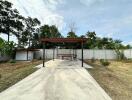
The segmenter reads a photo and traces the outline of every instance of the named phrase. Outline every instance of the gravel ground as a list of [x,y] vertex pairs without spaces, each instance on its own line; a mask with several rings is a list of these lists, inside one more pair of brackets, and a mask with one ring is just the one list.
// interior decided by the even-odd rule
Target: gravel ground
[[[16,84],[8,89],[1,93],[0,94],[0,100],[112,100],[98,84],[93,78],[86,70],[85,68],[79,67],[81,66],[81,62],[79,60],[75,61],[59,60],[55,59],[57,60],[53,60],[46,62],[46,67],[44,68],[42,68],[42,64],[35,67],[39,67],[40,69],[21,81]],[[83,65],[87,68],[91,68],[91,66],[85,64]]]

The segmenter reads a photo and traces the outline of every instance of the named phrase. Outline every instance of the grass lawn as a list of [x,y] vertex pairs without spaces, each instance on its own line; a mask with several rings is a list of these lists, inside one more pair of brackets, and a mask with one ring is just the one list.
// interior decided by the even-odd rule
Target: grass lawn
[[91,63],[90,61],[86,60],[85,62],[93,66],[93,69],[88,70],[90,73],[96,80],[100,85],[110,96],[113,100],[132,100],[132,60],[131,62],[129,61],[130,62],[122,61],[110,61],[111,64],[107,67],[102,66],[99,61],[94,62],[96,63]]
[[1,63],[0,66],[0,92],[1,92],[9,87],[13,85],[24,78],[32,73],[38,69],[36,68],[35,67],[35,66],[42,63],[42,61],[36,61],[28,62],[24,61],[26,62],[22,61],[24,62],[8,63],[10,62],[6,63]]

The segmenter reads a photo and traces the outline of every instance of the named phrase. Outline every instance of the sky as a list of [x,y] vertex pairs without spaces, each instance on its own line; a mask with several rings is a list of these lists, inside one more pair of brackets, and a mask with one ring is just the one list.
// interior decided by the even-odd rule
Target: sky
[[104,37],[111,37],[115,39],[119,39],[123,41],[124,44],[132,44],[132,0],[7,0],[14,4],[13,7],[18,9],[18,10],[22,15],[26,17],[29,16],[38,18],[41,22],[42,25],[47,24],[52,25],[56,25],[59,29],[62,34],[62,35],[66,36],[66,35],[69,30],[69,26],[71,23],[75,23],[77,36],[78,35],[85,35],[87,31],[95,31],[97,34],[97,36]]

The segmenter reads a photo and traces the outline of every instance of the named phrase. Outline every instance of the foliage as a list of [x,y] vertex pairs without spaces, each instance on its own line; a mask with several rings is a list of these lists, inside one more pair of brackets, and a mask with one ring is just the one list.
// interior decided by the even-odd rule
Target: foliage
[[22,22],[23,20],[23,18],[20,14],[19,16],[19,11],[18,13],[17,9],[13,9],[12,7],[12,3],[9,2],[4,0],[0,0],[0,33],[3,33],[8,35],[8,41],[9,43],[9,39],[10,33],[11,33],[16,36],[18,35],[18,32],[22,30],[24,26]]
[[89,30],[86,34],[87,39],[88,38],[87,44],[91,50],[91,48],[95,48],[95,47],[96,43],[95,45],[96,41],[96,37],[97,39],[96,34],[95,32],[89,32]]
[[95,63],[96,59],[95,61],[95,58],[92,58],[91,61],[93,63]]
[[[27,18],[24,17],[20,15],[18,11],[12,7],[12,3],[9,2],[5,0],[0,0],[0,33],[7,34],[8,36],[8,43],[9,41],[9,37],[10,35],[14,35],[17,37],[18,41],[18,47],[23,48],[27,46],[27,47],[32,48],[42,48],[42,44],[39,42],[40,38],[59,38],[63,37],[61,33],[60,33],[58,29],[55,25],[50,25],[52,26],[46,25],[40,26],[41,22],[36,18],[27,17]],[[130,45],[128,45],[126,46],[121,43],[123,42],[119,40],[115,40],[111,38],[105,37],[102,38],[97,36],[96,32],[92,32],[88,31],[85,35],[79,36],[76,35],[75,30],[76,30],[75,23],[71,23],[69,26],[70,30],[67,34],[66,38],[88,38],[87,43],[84,44],[84,48],[89,49],[115,49],[116,53],[120,56],[119,58],[120,60],[123,56],[121,52],[120,53],[120,49],[128,49],[132,48]],[[48,45],[45,47],[51,48],[49,47],[53,47],[57,44],[50,45],[52,44],[46,44]],[[0,48],[3,44],[2,40],[1,39],[0,42]],[[79,48],[82,46],[79,44],[77,44],[77,47]],[[71,44],[67,44],[67,48],[69,46],[70,48]],[[93,53],[94,55],[94,52]]]
[[40,29],[40,37],[43,38],[58,38],[62,37],[62,36],[59,31],[57,27],[54,25],[51,26],[47,25],[43,25],[45,26],[41,26]]
[[9,62],[12,63],[16,63],[16,60],[13,60],[13,59]]
[[19,43],[18,47],[24,47],[28,45],[29,45],[30,48],[31,44],[34,45],[35,45],[36,41],[36,33],[38,35],[39,30],[37,30],[39,29],[35,27],[38,27],[40,25],[40,21],[36,18],[27,17],[29,18],[24,18],[24,26],[25,24],[24,30],[20,33],[22,34],[18,34],[20,35],[16,38],[18,38],[18,43],[19,41],[18,45]]
[[8,42],[3,40],[0,44],[0,50],[2,54],[2,55],[6,55],[11,56],[13,54],[14,48],[16,45],[13,41]]
[[[45,26],[41,26],[40,29],[40,38],[61,38],[62,36],[58,29],[55,25],[50,26],[48,25],[43,25]],[[47,43],[46,48],[51,48],[52,46],[52,48],[56,45],[58,44],[48,44]],[[42,47],[42,44],[40,44],[40,47]]]
[[72,32],[68,32],[67,37],[68,38],[77,38],[77,34],[76,36],[75,32],[71,31]]
[[109,61],[105,59],[101,59],[100,62],[103,66],[109,66],[110,62],[107,62]]

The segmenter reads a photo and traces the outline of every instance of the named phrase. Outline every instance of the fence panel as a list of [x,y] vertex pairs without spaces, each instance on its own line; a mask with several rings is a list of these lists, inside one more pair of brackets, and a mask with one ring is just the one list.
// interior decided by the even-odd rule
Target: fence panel
[[[116,52],[113,50],[105,50],[99,49],[101,50],[95,49],[96,50],[90,49],[84,49],[84,59],[93,59],[91,58],[100,59],[116,59],[117,57]],[[61,54],[72,54],[73,52],[73,50],[71,49],[58,49],[58,53]],[[46,55],[46,58],[51,59],[53,58],[53,49],[46,49],[46,53],[45,51]],[[36,59],[43,58],[43,51],[41,48],[40,51],[36,51],[35,53],[35,57]],[[77,58],[80,59],[81,59],[81,52],[82,54],[81,49],[77,49]],[[55,59],[57,56],[57,49],[55,49]]]

